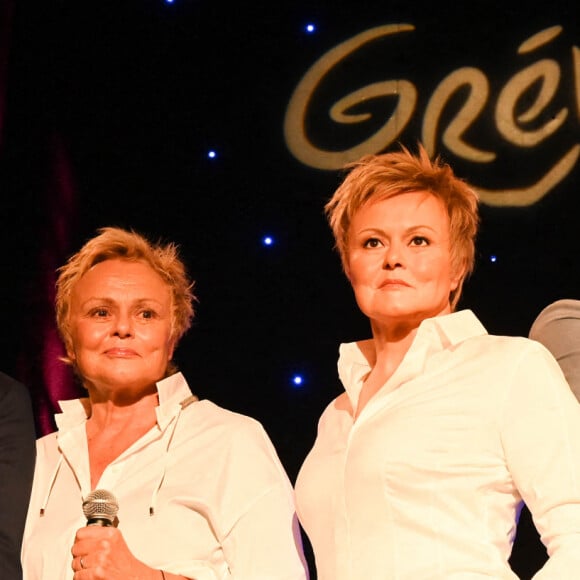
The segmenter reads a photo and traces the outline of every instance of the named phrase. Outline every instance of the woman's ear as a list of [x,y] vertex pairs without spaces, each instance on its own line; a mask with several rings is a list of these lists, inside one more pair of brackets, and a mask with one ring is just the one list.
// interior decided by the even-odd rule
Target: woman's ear
[[76,359],[76,357],[74,349],[72,345],[72,341],[70,338],[66,341],[67,343],[65,346],[66,355],[69,360],[74,363]]
[[174,336],[170,339],[170,343],[168,351],[168,362],[172,360],[176,346],[177,340]]
[[459,261],[459,264],[452,265],[451,275],[450,282],[450,288],[452,292],[457,289],[462,279],[464,278],[466,270],[465,261],[463,260]]
[[348,257],[346,254],[342,256],[341,255],[343,270],[349,282],[351,281],[350,274],[350,270]]

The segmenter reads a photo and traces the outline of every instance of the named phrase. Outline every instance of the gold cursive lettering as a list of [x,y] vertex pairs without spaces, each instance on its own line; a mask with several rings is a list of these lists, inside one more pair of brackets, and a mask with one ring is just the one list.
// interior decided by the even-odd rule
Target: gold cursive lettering
[[481,200],[488,205],[493,206],[528,206],[534,204],[542,198],[571,172],[576,164],[580,155],[580,145],[576,144],[545,174],[537,181],[528,187],[508,189],[504,189],[496,191],[478,187],[477,190]]
[[440,83],[434,92],[426,108],[423,124],[422,135],[423,144],[430,155],[434,155],[436,150],[436,135],[441,114],[452,95],[460,88],[464,86],[469,86],[469,97],[462,107],[460,111],[449,124],[442,136],[443,143],[453,152],[460,157],[476,162],[489,162],[495,159],[495,153],[475,148],[464,141],[463,135],[483,110],[489,94],[489,83],[485,75],[478,69],[465,67],[451,73]]
[[542,126],[535,130],[526,130],[519,127],[514,118],[517,103],[523,94],[535,83],[540,82],[540,90],[536,99],[528,109],[516,117],[519,123],[531,122],[541,114],[555,95],[560,78],[560,66],[554,61],[546,59],[535,63],[513,76],[499,94],[496,110],[495,119],[498,130],[506,140],[520,147],[533,147],[554,133],[563,123],[569,113],[564,107]]
[[[307,72],[296,88],[289,102],[284,122],[284,134],[291,153],[301,162],[317,169],[336,170],[364,155],[383,151],[399,137],[415,113],[419,92],[411,81],[403,79],[387,80],[370,84],[339,99],[330,107],[329,116],[333,121],[344,125],[362,123],[371,120],[371,113],[355,112],[355,107],[370,100],[386,96],[397,96],[397,103],[393,112],[377,131],[357,145],[340,151],[320,149],[313,144],[306,134],[308,110],[314,93],[331,70],[364,45],[381,38],[415,30],[412,24],[392,24],[372,28],[340,44],[323,55]],[[555,111],[550,110],[561,84],[561,67],[554,59],[542,58],[520,70],[507,81],[499,92],[493,113],[493,120],[499,136],[516,148],[530,149],[554,136],[570,116],[568,108],[561,106]],[[438,135],[448,150],[458,157],[473,163],[490,163],[496,160],[497,152],[484,149],[469,141],[467,136],[489,103],[490,83],[484,72],[474,67],[463,67],[449,73],[436,87],[425,108],[420,136],[430,156],[436,154]],[[523,206],[535,203],[547,194],[573,170],[580,156],[580,144],[575,144],[542,175],[527,186],[494,190],[476,185],[482,202],[494,206]],[[528,55],[550,43],[562,33],[562,26],[552,26],[533,35],[520,44],[517,51],[518,55]],[[573,45],[572,52],[576,113],[580,120],[580,49]],[[441,127],[444,111],[463,94],[464,100],[445,127]]]
[[364,142],[344,151],[333,152],[319,149],[312,144],[305,133],[305,120],[308,107],[313,93],[329,70],[351,53],[355,51],[363,45],[383,36],[414,30],[414,26],[406,24],[393,24],[374,28],[359,34],[329,51],[312,66],[297,86],[290,100],[285,117],[284,132],[287,145],[294,156],[305,164],[318,169],[335,170],[349,162],[357,159],[366,153],[379,151],[389,146],[400,134],[414,111],[416,100],[416,90],[412,83],[402,80],[377,83],[361,89],[337,102],[330,111],[333,120],[343,123],[356,123],[368,118],[368,115],[349,115],[346,110],[354,104],[381,95],[398,95],[397,110],[381,129]]

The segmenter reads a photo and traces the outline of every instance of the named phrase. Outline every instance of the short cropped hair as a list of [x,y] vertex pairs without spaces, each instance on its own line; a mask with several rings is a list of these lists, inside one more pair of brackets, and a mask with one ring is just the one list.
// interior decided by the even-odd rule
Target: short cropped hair
[[[196,299],[193,293],[194,282],[188,278],[185,265],[178,254],[178,246],[173,243],[162,244],[161,242],[154,243],[135,231],[112,227],[105,227],[98,230],[98,234],[92,238],[59,269],[56,285],[56,318],[58,330],[64,342],[67,352],[72,350],[72,338],[69,319],[72,293],[76,284],[93,266],[108,260],[117,259],[144,263],[150,266],[170,288],[172,299],[171,332],[176,345],[191,325],[194,314],[193,304]],[[67,355],[63,360],[66,364],[73,364]]]
[[403,145],[398,151],[375,155],[368,155],[343,167],[347,175],[324,208],[335,239],[335,246],[340,255],[343,267],[347,272],[348,260],[348,234],[351,221],[356,212],[369,202],[385,199],[399,194],[421,191],[429,192],[442,201],[449,217],[450,225],[450,248],[453,268],[462,273],[458,286],[449,296],[452,309],[457,305],[465,278],[472,272],[475,261],[475,240],[479,224],[478,197],[473,188],[455,175],[450,166],[438,157],[432,160],[423,146],[419,143],[417,155],[413,154]]

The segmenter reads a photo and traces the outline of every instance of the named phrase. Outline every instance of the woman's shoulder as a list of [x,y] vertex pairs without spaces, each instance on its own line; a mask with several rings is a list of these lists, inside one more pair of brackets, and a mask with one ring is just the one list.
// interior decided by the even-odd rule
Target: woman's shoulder
[[209,400],[205,399],[198,401],[192,405],[191,416],[188,421],[189,429],[183,431],[182,436],[196,449],[212,450],[212,460],[216,463],[223,461],[231,466],[235,463],[240,469],[245,470],[249,465],[264,472],[273,473],[276,480],[283,473],[277,453],[273,443],[262,423],[251,416],[222,407]]
[[53,432],[47,433],[41,436],[37,440],[37,447],[47,450],[58,447],[57,437],[59,432],[55,431]]
[[461,360],[470,362],[479,368],[485,368],[499,373],[501,368],[506,376],[520,377],[525,376],[548,376],[553,377],[562,373],[556,360],[544,345],[534,340],[521,336],[497,335],[484,335],[467,340],[461,352]]
[[57,432],[50,432],[52,433],[45,434],[39,437],[36,441],[36,446],[37,468],[41,466],[45,467],[51,465],[55,465],[61,459],[61,452],[58,445]]
[[263,438],[265,435],[265,430],[261,422],[257,419],[243,413],[228,409],[219,405],[208,399],[202,399],[191,405],[191,419],[200,431],[211,432],[217,436],[224,437]]
[[479,349],[484,348],[484,352],[488,352],[496,354],[502,354],[510,356],[516,353],[526,353],[541,350],[543,346],[535,341],[523,336],[512,335],[486,334],[485,335],[475,336],[469,338],[463,343],[467,346],[471,346]]

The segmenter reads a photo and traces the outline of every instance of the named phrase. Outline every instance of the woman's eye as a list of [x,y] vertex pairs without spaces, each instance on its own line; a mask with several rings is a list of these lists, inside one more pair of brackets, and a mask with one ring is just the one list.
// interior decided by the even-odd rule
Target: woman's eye
[[154,318],[155,313],[151,310],[143,310],[140,315],[141,315],[142,318],[146,319],[150,319]]
[[91,316],[99,318],[100,317],[104,317],[108,316],[109,312],[106,308],[96,308],[91,311]]
[[379,239],[375,238],[370,238],[363,243],[363,247],[368,248],[375,248],[380,247],[381,243]]
[[411,245],[416,246],[425,246],[429,245],[429,240],[426,238],[422,236],[414,236],[411,241]]

